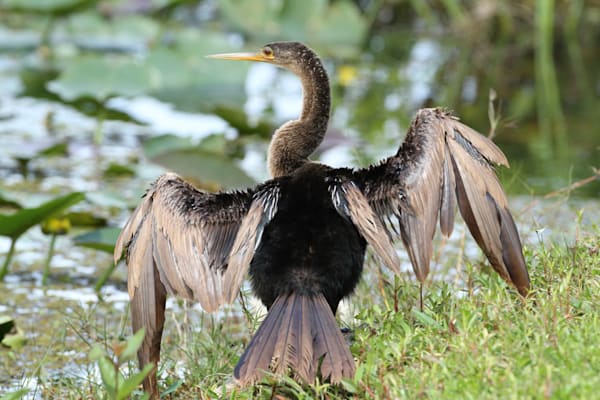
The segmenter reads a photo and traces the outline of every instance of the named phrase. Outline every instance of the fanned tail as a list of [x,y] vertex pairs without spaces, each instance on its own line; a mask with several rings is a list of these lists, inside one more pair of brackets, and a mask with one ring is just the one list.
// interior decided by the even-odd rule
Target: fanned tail
[[335,384],[345,377],[353,377],[355,370],[354,361],[347,345],[337,325],[330,307],[323,295],[302,295],[293,293],[288,295],[278,297],[239,361],[234,371],[234,375],[242,385],[252,384],[260,379],[267,370],[279,375],[292,371],[295,376],[308,383],[314,382],[318,373]]

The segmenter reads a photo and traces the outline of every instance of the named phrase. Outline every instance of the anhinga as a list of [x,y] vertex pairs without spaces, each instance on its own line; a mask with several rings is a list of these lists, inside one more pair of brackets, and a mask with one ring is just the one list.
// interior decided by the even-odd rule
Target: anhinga
[[[308,159],[324,138],[330,113],[330,91],[327,74],[318,56],[309,48],[299,42],[277,42],[266,45],[257,53],[219,54],[212,58],[268,62],[290,70],[300,77],[303,87],[303,106],[300,118],[283,124],[274,134],[268,151],[268,167],[273,179],[243,191],[208,193],[198,190],[173,173],[164,174],[155,181],[124,227],[115,248],[116,261],[127,248],[128,283],[134,332],[145,327],[146,336],[138,355],[140,364],[158,363],[166,296],[172,294],[198,302],[208,313],[234,300],[248,272],[253,290],[269,311],[235,368],[234,375],[243,384],[256,382],[266,369],[280,374],[292,370],[296,377],[311,383],[318,374],[334,383],[353,375],[355,370],[353,358],[336,324],[335,315],[339,302],[352,292],[360,279],[367,243],[395,273],[400,273],[400,263],[392,242],[393,235],[399,234],[407,250],[418,280],[422,282],[427,277],[432,251],[432,242],[438,219],[442,234],[451,235],[457,206],[471,233],[495,270],[524,296],[529,290],[529,279],[517,230],[507,205],[507,200],[493,169],[494,164],[509,166],[505,156],[494,144],[442,109],[421,109],[412,122],[405,140],[395,155],[365,169],[332,168]],[[153,396],[157,395],[156,378],[153,372],[143,385]]]

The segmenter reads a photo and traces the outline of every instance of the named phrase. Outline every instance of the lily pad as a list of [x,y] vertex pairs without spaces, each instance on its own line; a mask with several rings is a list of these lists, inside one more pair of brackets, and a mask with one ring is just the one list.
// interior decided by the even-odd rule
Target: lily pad
[[37,157],[51,157],[68,156],[68,143],[64,142],[60,142],[49,146],[38,152]]
[[240,48],[232,48],[231,42],[225,35],[191,29],[177,32],[173,39],[173,43],[169,48],[163,47],[157,47],[150,52],[147,59],[148,66],[152,68],[159,80],[161,86],[152,91],[153,95],[161,100],[174,104],[180,110],[195,112],[200,111],[209,111],[218,104],[241,104],[245,98],[244,87],[247,73],[250,63],[234,62],[228,62],[206,59],[206,55],[223,52],[235,51]]
[[[91,249],[108,253],[112,255],[114,251],[115,244],[122,229],[115,227],[106,227],[81,234],[72,239],[75,245]],[[112,263],[109,266],[103,270],[95,285],[95,290],[100,296],[100,291],[116,267],[116,264]]]
[[135,174],[134,170],[130,167],[126,165],[115,163],[110,163],[107,168],[103,172],[103,177],[122,177],[131,176]]
[[81,234],[73,238],[73,243],[76,245],[106,252],[112,254],[114,250],[114,246],[121,230],[120,228],[112,227],[106,227]]
[[239,108],[223,106],[219,105],[213,110],[214,114],[224,119],[233,127],[237,130],[240,136],[255,135],[265,138],[270,138],[277,127],[270,122],[262,118],[256,125],[249,125],[247,114]]
[[255,183],[227,154],[227,142],[222,135],[213,135],[206,138],[198,145],[193,145],[190,139],[168,134],[156,137],[146,141],[143,146],[146,156],[151,160],[174,172],[203,184],[211,184],[219,187],[232,188],[247,187]]
[[99,115],[108,120],[119,120],[142,124],[141,122],[136,120],[125,113],[106,106],[98,100],[90,98],[79,98],[73,101],[67,101],[48,89],[49,82],[57,80],[60,73],[58,70],[32,67],[26,67],[21,70],[19,74],[23,88],[19,95],[26,97],[40,98],[63,103],[74,108],[84,114],[95,117]]
[[161,28],[159,21],[142,15],[111,15],[111,18],[107,18],[94,11],[74,14],[65,24],[65,34],[70,35],[80,47],[101,51],[113,51],[138,52],[147,48],[149,44],[159,35]]
[[185,177],[191,178],[203,183],[212,183],[225,188],[236,188],[252,186],[255,182],[239,167],[229,157],[208,152],[200,148],[186,148],[158,154],[151,160]]
[[105,189],[104,191],[92,192],[86,193],[86,200],[92,204],[104,208],[109,208],[122,209],[129,206],[128,202],[124,198],[122,193]]
[[24,208],[10,215],[0,214],[0,236],[6,236],[15,240],[30,228],[57,213],[81,201],[85,198],[84,194],[79,192],[75,192],[64,196],[56,198],[34,208]]
[[144,154],[151,159],[162,153],[194,147],[193,141],[189,138],[169,134],[160,135],[144,141],[143,146]]
[[59,78],[48,83],[47,88],[67,101],[71,101],[85,97],[96,99],[102,103],[114,96],[134,96],[147,93],[153,88],[158,86],[157,76],[152,69],[143,63],[124,57],[104,57],[95,55],[75,59],[69,63]]
[[107,222],[106,218],[97,216],[91,212],[87,211],[78,211],[74,212],[69,212],[64,215],[70,222],[71,226],[82,227],[99,227],[106,226]]
[[319,49],[322,54],[328,53],[343,57],[357,55],[367,34],[368,24],[366,17],[362,16],[358,8],[353,2],[347,1],[329,2],[325,0],[306,0],[301,2],[293,0],[274,1],[268,0],[223,0],[218,3],[225,19],[236,28],[263,42],[274,40],[294,40],[306,42]]
[[169,134],[157,136],[145,141],[143,144],[143,149],[146,156],[151,159],[156,157],[164,153],[185,149],[198,148],[209,153],[212,153],[216,155],[225,155],[228,147],[228,140],[221,134],[215,134],[207,136],[196,146],[190,138]]

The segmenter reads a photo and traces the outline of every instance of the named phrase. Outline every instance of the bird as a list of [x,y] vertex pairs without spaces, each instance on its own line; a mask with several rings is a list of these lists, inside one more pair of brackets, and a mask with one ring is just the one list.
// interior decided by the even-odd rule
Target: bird
[[507,198],[495,173],[495,166],[509,164],[501,150],[491,141],[463,123],[444,108],[420,108],[410,125],[406,136],[396,153],[366,168],[336,168],[308,159],[324,138],[328,126],[331,103],[329,77],[321,60],[313,50],[301,42],[272,42],[255,52],[215,54],[208,58],[265,62],[287,69],[299,77],[304,92],[300,118],[283,123],[273,134],[268,149],[267,162],[270,179],[250,188],[212,193],[199,190],[174,173],[166,172],[153,183],[124,226],[115,245],[115,263],[125,254],[133,331],[145,328],[145,337],[137,355],[140,367],[154,362],[154,369],[142,384],[153,399],[158,397],[156,366],[159,360],[167,294],[198,302],[207,313],[235,300],[247,275],[253,292],[269,310],[232,372],[240,386],[255,384],[268,371],[276,375],[289,374],[304,383],[313,383],[317,377],[336,383],[355,374],[355,362],[334,317],[340,301],[352,294],[362,274],[366,248],[370,246],[381,262],[398,275],[401,263],[394,242],[399,237],[405,247],[419,283],[428,276],[436,226],[445,237],[452,233],[457,209],[494,270],[524,297],[531,288],[519,234],[508,206]]

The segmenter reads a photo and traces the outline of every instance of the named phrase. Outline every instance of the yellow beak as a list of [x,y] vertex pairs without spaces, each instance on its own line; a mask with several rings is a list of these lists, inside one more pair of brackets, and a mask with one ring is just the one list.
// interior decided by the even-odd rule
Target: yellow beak
[[226,53],[210,55],[205,56],[208,58],[220,59],[231,60],[258,61],[263,62],[272,62],[274,57],[268,57],[261,53],[241,52],[239,53]]

